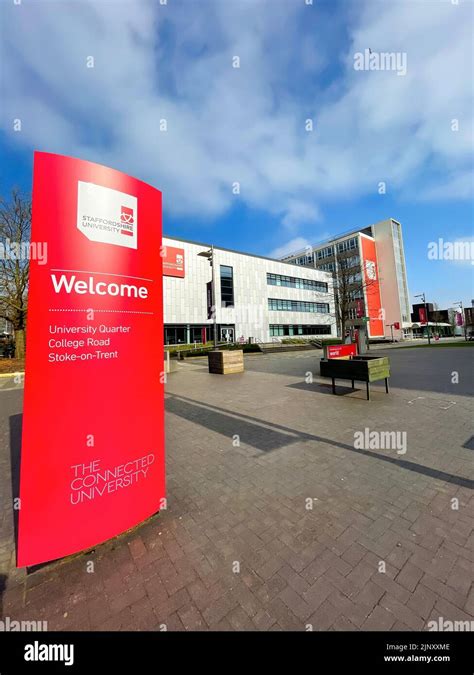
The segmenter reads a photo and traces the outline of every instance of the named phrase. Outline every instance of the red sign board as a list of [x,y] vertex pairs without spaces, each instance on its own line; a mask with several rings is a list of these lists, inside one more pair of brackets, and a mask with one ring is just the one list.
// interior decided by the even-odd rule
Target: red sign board
[[357,355],[357,347],[355,343],[351,344],[331,345],[325,347],[325,356],[327,359],[342,358],[346,358]]
[[161,257],[157,253],[161,245],[161,192],[146,184],[112,169],[85,161],[46,153],[35,153],[33,196],[32,241],[47,244],[47,263],[31,260],[27,333],[25,392],[21,459],[18,566],[32,566],[91,547],[138,524],[165,506],[164,437],[164,397],[160,374],[163,369],[162,275]]
[[361,243],[361,253],[363,265],[363,278],[366,301],[366,315],[370,317],[368,324],[369,337],[375,337],[384,336],[385,330],[383,318],[383,311],[381,301],[381,296],[377,260],[377,255],[375,242],[370,238],[361,235],[360,239]]
[[184,278],[185,274],[185,268],[184,249],[172,247],[165,245],[162,247],[163,267],[163,274],[166,276]]
[[418,311],[419,319],[420,323],[425,324],[427,323],[427,317],[426,308],[424,307],[420,307]]
[[362,318],[364,315],[364,305],[362,299],[358,299],[356,302],[356,317],[358,318]]
[[399,330],[400,328],[400,323],[395,321],[393,325],[394,329]]

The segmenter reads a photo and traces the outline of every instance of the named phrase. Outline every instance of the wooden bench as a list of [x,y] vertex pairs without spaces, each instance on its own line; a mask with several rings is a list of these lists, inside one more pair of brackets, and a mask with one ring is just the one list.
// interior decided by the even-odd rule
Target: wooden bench
[[370,382],[384,379],[386,392],[389,393],[388,379],[390,376],[390,365],[388,357],[356,356],[350,359],[322,359],[320,362],[320,376],[332,378],[332,392],[336,395],[336,390],[335,379],[342,379],[351,380],[353,390],[355,381],[361,381],[366,382],[367,400],[370,400]]

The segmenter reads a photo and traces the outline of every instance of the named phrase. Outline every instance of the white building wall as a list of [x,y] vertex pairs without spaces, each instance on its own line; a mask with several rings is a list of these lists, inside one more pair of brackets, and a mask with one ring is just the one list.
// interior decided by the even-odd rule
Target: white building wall
[[[217,248],[214,248],[215,259],[217,324],[235,324],[235,339],[243,337],[247,340],[250,336],[265,342],[270,340],[269,324],[311,324],[328,325],[332,328],[329,337],[336,335],[333,284],[331,274],[314,269],[299,267],[281,262]],[[206,285],[211,279],[211,268],[208,260],[197,254],[209,250],[210,246],[165,237],[162,244],[184,249],[185,254],[185,275],[184,279],[173,277],[163,276],[164,324],[213,324],[207,317],[207,302]],[[267,285],[267,273],[282,275],[325,282],[328,286],[328,293]],[[329,314],[313,312],[275,311],[268,309],[268,298],[299,300],[309,302],[323,302],[329,304]],[[227,265],[233,268],[234,308],[221,308],[220,285],[220,265]]]

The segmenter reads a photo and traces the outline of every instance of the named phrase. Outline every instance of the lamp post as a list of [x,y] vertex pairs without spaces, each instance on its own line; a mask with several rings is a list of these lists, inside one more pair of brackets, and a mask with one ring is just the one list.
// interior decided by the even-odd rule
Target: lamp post
[[453,303],[453,306],[458,306],[461,310],[461,319],[463,323],[462,324],[464,328],[464,336],[466,341],[467,339],[466,323],[463,310],[463,305],[462,301],[458,301]]
[[216,302],[215,301],[216,296],[215,291],[215,280],[214,257],[214,248],[212,244],[211,247],[208,251],[199,252],[198,256],[204,257],[209,260],[211,268],[211,301],[212,305],[211,310],[213,314],[214,342],[214,349],[218,349],[217,332]]
[[429,318],[426,300],[425,296],[425,292],[421,294],[413,296],[416,298],[422,298],[422,300],[424,304],[425,311],[427,324],[427,329],[428,345],[432,344],[431,343],[431,340],[429,322]]

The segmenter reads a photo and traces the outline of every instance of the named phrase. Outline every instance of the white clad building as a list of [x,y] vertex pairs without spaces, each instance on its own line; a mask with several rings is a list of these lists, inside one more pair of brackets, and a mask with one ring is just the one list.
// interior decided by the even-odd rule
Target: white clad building
[[[336,325],[332,274],[323,271],[307,268],[297,268],[289,263],[221,248],[214,247],[215,300],[218,341],[250,339],[268,343],[274,338],[295,337],[330,337],[336,335]],[[210,251],[211,245],[187,241],[171,237],[163,237],[163,285],[165,344],[187,344],[213,340],[213,322],[211,292],[211,266],[208,258],[198,255]]]

